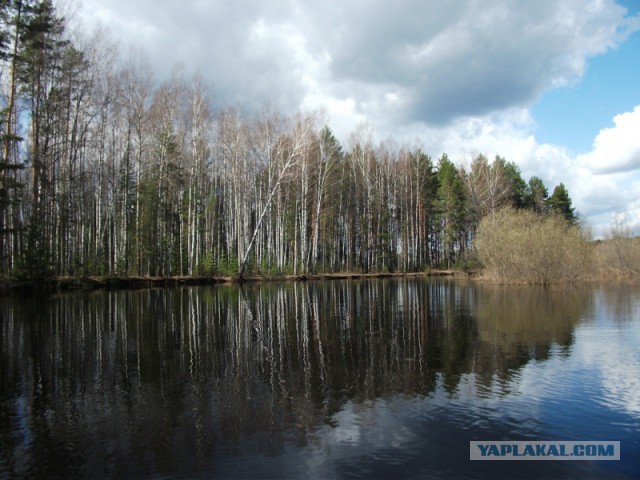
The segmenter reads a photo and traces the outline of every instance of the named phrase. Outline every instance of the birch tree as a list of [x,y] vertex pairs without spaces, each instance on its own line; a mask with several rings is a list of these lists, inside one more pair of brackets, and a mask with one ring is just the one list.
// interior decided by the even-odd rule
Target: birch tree
[[132,248],[131,269],[139,275],[143,274],[143,259],[144,253],[141,209],[143,197],[142,186],[142,178],[144,170],[143,162],[149,149],[149,142],[150,136],[147,134],[150,122],[149,118],[152,94],[153,75],[148,61],[141,53],[130,56],[121,73],[122,100],[126,114],[126,168],[133,170],[132,178],[134,190],[132,227]]
[[509,180],[506,170],[506,162],[502,157],[497,157],[491,164],[484,155],[479,155],[473,160],[469,173],[463,176],[474,215],[476,224],[487,215],[494,212],[501,206],[507,203],[509,199],[510,187]]
[[212,120],[209,105],[209,97],[208,92],[201,76],[197,75],[193,78],[189,92],[189,99],[187,123],[188,140],[187,144],[188,152],[188,183],[185,202],[187,211],[184,221],[183,235],[186,239],[187,273],[193,276],[201,262],[201,258],[204,252],[205,240],[202,233],[213,226],[206,225],[205,206],[206,197],[213,194],[210,190],[209,186],[211,179],[207,172],[207,166],[211,158],[210,135],[211,137]]
[[333,172],[342,155],[341,147],[329,128],[325,125],[319,135],[313,155],[316,161],[315,166],[315,193],[313,201],[314,205],[311,235],[311,245],[308,251],[306,261],[306,270],[311,271],[317,269],[317,264],[320,259],[320,232],[322,212],[328,188],[334,188],[338,186],[337,182],[330,181]]
[[312,128],[315,120],[310,116],[297,115],[292,121],[291,135],[285,137],[281,137],[278,142],[275,157],[280,160],[275,179],[259,216],[240,265],[239,275],[242,279],[252,249],[272,200],[279,188],[283,180],[288,173],[291,167],[302,160],[310,146]]

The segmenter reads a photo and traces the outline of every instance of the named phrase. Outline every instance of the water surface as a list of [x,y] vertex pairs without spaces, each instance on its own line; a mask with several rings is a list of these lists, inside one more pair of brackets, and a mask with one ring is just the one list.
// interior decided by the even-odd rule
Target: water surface
[[[640,289],[627,286],[551,289],[494,287],[436,279],[394,279],[179,288],[65,294],[48,298],[0,298],[0,478],[622,478],[640,477]],[[469,442],[473,440],[620,440],[622,461],[469,462]]]

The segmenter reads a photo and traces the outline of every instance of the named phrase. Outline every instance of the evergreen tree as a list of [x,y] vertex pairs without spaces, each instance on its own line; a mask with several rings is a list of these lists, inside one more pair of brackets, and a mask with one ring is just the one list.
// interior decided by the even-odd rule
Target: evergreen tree
[[463,236],[465,211],[465,199],[463,182],[455,165],[449,160],[447,155],[443,154],[439,161],[437,173],[438,183],[438,197],[437,201],[439,221],[442,238],[442,251],[447,267],[452,267],[464,246]]
[[510,202],[512,206],[519,209],[527,207],[527,184],[521,175],[521,171],[515,162],[505,162],[504,167],[504,171],[507,177],[509,185],[509,192]]
[[409,267],[413,269],[422,269],[427,264],[433,263],[433,253],[430,248],[429,242],[433,237],[433,231],[436,223],[435,214],[437,207],[438,180],[431,157],[419,149],[409,153],[409,158],[412,174],[416,185],[411,189],[416,198],[412,199],[415,203],[411,213],[413,218],[413,227],[411,231],[411,236],[415,237],[415,251],[413,260]]
[[31,16],[25,26],[21,41],[23,46],[18,77],[24,93],[29,97],[31,129],[30,127],[31,198],[31,206],[26,257],[37,257],[48,263],[53,252],[51,246],[55,238],[53,227],[56,197],[56,180],[54,160],[60,152],[54,150],[60,145],[55,140],[60,103],[57,91],[62,53],[69,43],[62,39],[64,28],[63,20],[57,16],[51,0],[44,0],[34,5],[30,11]]
[[573,225],[577,223],[577,218],[574,212],[574,208],[572,206],[572,202],[567,189],[561,182],[559,185],[555,187],[553,194],[549,198],[547,203],[548,203],[550,211],[564,218],[569,224]]
[[[31,3],[25,0],[1,0],[0,5],[0,60],[7,61],[9,70],[7,105],[0,113],[0,123],[2,143],[2,156],[0,160],[0,273],[5,273],[11,270],[14,264],[13,260],[20,228],[17,212],[22,184],[18,179],[18,170],[24,168],[18,158],[17,144],[22,140],[16,133],[17,78],[22,48],[21,40],[30,17]],[[9,240],[12,235],[13,241]]]
[[545,213],[547,209],[548,191],[540,177],[534,176],[529,181],[529,186],[526,199],[527,206],[537,213]]

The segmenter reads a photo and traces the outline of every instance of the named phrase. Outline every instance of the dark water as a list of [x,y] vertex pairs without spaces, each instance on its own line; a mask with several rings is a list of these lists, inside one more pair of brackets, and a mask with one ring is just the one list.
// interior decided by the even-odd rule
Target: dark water
[[[560,290],[493,287],[439,280],[379,280],[213,287],[124,291],[61,295],[50,298],[0,299],[0,478],[28,478],[640,478],[640,289],[628,286],[571,288]],[[469,442],[473,440],[620,440],[621,461],[568,461],[470,462]]]

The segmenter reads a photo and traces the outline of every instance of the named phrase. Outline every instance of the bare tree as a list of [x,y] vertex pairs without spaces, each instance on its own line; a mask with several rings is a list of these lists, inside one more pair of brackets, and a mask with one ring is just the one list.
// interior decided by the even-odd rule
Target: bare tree
[[272,200],[289,170],[293,165],[302,160],[307,153],[311,140],[311,132],[314,122],[313,117],[298,115],[292,120],[291,135],[280,138],[276,147],[275,158],[279,160],[280,167],[278,168],[277,175],[266,201],[256,223],[254,230],[243,257],[240,267],[239,276],[243,277],[247,262],[256,238],[260,230],[264,218],[268,210]]
[[498,156],[491,164],[484,155],[479,155],[472,161],[469,173],[464,175],[465,184],[470,201],[476,224],[487,215],[496,211],[499,207],[504,205],[509,200],[510,188],[509,180],[506,174],[505,167],[505,160]]

